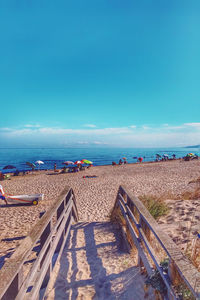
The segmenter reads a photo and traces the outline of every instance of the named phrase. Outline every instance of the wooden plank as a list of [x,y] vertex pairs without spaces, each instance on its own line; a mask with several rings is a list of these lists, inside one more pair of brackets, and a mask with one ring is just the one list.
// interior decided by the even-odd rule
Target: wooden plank
[[77,208],[76,198],[74,193],[72,189],[73,201],[73,209],[75,213],[74,217],[76,218],[74,218],[77,223],[79,219],[78,209]]
[[166,233],[163,233],[159,226],[141,202],[141,201],[132,194],[127,192],[125,186],[121,187],[122,193],[126,193],[129,195],[129,201],[132,201],[137,209],[144,219],[147,225],[151,230],[158,241],[169,257],[173,259],[179,273],[183,280],[187,285],[195,296],[196,298],[200,297],[200,274],[197,270],[181,252],[177,245],[174,243]]
[[139,241],[136,233],[130,221],[127,216],[125,211],[124,208],[120,202],[119,201],[120,208],[123,215],[126,221],[130,231],[131,235],[133,239],[134,243],[138,250],[138,254],[141,258],[149,276],[152,274],[153,268],[148,259],[142,248],[142,246]]
[[[165,274],[163,273],[162,269],[159,264],[159,259],[157,258],[155,253],[149,242],[146,237],[143,231],[134,216],[132,212],[128,206],[125,202],[123,202],[124,206],[125,204],[126,206],[127,211],[124,210],[125,214],[125,215],[123,214],[126,220],[132,228],[128,227],[131,229],[131,235],[133,238],[134,240],[134,236],[132,234],[134,230],[134,234],[136,237],[136,233],[132,226],[132,225],[129,219],[128,220],[128,216],[130,216],[132,221],[133,221],[137,228],[140,235],[139,236],[137,239],[138,241],[138,238],[143,241],[145,245],[147,250],[156,266],[165,284],[166,285],[170,295],[173,296],[173,299],[177,299],[175,294],[169,282],[169,277]],[[141,246],[141,248],[144,254],[146,253],[144,251]],[[143,260],[142,258],[142,260],[144,265],[146,265]],[[121,207],[124,209],[124,208],[121,203]],[[147,260],[149,259],[146,256]]]
[[[57,259],[57,262],[60,260],[62,253],[66,243],[66,241],[69,235],[69,233],[71,229],[71,225],[72,225],[74,221],[73,217],[71,217],[69,225],[64,237],[64,240],[59,252]],[[43,298],[44,299],[40,299],[42,300],[45,299],[46,293],[45,291]],[[47,284],[46,290],[48,290],[48,286]],[[29,300],[29,299],[30,298],[26,299]],[[35,300],[34,298],[33,300]]]
[[[41,262],[48,247],[51,242],[52,238],[56,233],[57,228],[60,224],[64,215],[68,218],[69,214],[70,214],[73,203],[72,202],[68,202],[68,204],[64,211],[63,211],[62,215],[60,215],[59,219],[55,225],[42,248],[42,250],[40,251],[36,261],[35,261],[20,290],[18,294],[18,298],[16,300],[18,299],[21,300],[23,295],[28,287],[29,286],[30,286],[32,281],[34,281],[34,278],[37,272]],[[49,261],[51,259],[48,252]],[[54,240],[52,244],[56,243],[55,242],[55,240]]]
[[55,201],[51,208],[44,215],[38,222],[31,231],[27,237],[23,240],[22,241],[17,249],[13,255],[8,260],[0,271],[0,280],[1,284],[0,289],[0,297],[2,297],[5,293],[7,289],[17,274],[19,269],[21,268],[24,262],[27,258],[31,251],[34,246],[39,239],[49,221],[50,221],[53,215],[60,204],[66,196],[71,190],[71,188],[67,187],[66,187],[60,195]]
[[176,299],[175,293],[170,285],[170,281],[168,276],[164,274],[161,267],[160,266],[159,260],[156,255],[148,240],[145,235],[145,234],[135,218],[132,212],[128,206],[126,206],[128,215],[135,224],[137,227],[138,231],[140,235],[139,236],[142,241],[143,239],[144,245],[145,243],[146,248],[157,268],[164,282],[168,289],[170,294],[173,295],[174,299]]
[[[42,284],[44,278],[49,266],[49,261],[48,257],[47,257],[44,262],[43,267],[41,271],[35,279],[36,284],[31,291],[28,296],[28,299],[33,300],[37,297],[38,294]],[[63,220],[56,235],[53,243],[51,248],[49,252],[49,256],[52,260],[52,257],[56,249],[57,244],[63,232],[65,225],[66,220],[67,222],[68,215],[66,215]],[[64,243],[64,240],[63,241]]]

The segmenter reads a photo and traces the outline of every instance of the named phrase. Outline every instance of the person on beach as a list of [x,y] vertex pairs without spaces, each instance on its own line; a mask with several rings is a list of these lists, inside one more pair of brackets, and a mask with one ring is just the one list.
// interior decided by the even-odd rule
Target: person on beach
[[143,161],[143,157],[139,157],[138,160],[140,163]]
[[1,171],[0,173],[0,180],[3,180],[4,179],[4,175]]
[[123,163],[121,159],[119,161],[119,165],[122,165]]
[[68,169],[67,170],[66,166],[64,166],[61,172],[62,173],[67,173]]
[[54,167],[54,172],[58,171],[56,169],[57,166],[55,162]]
[[8,203],[5,197],[5,194],[1,185],[0,186],[0,199],[5,201],[6,205],[8,204]]

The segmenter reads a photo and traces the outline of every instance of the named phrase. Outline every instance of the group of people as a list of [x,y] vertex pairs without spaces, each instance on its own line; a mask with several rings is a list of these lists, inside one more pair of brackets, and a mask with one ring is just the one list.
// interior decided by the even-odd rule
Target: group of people
[[119,165],[126,164],[127,162],[125,158],[122,162],[122,159],[121,158],[119,161]]
[[[127,162],[126,158],[124,158],[122,159],[124,160],[120,159],[118,164],[120,165],[125,164],[127,164]],[[143,160],[143,157],[138,157],[137,160],[140,164]],[[117,163],[113,161],[112,164],[113,166],[117,165]]]
[[175,160],[176,159],[176,155],[174,154],[172,154],[172,159],[171,157],[170,159],[168,154],[164,154],[161,156],[160,154],[156,154],[156,159],[155,160],[156,162],[159,161]]
[[54,172],[65,173],[73,173],[85,170],[85,168],[90,168],[91,166],[90,164],[86,167],[81,164],[74,165],[73,167],[68,167],[64,166],[60,172],[57,168],[56,162],[54,165]]

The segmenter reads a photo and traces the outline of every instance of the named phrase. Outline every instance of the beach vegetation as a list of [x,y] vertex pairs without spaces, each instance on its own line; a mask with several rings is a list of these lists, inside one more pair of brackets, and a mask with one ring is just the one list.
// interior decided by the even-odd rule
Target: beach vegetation
[[[158,270],[156,269],[155,269],[150,277],[149,275],[144,283],[148,286],[149,285],[151,286],[156,290],[162,294],[160,295],[165,295],[167,291],[166,285],[165,284]],[[161,262],[160,264],[161,268],[162,266],[163,272],[167,273],[168,271],[168,267],[169,261],[167,258]]]
[[169,211],[169,209],[166,203],[160,198],[156,196],[150,195],[143,195],[139,196],[139,198],[140,200],[148,210],[153,217],[157,220],[158,219],[162,216],[167,215]]
[[200,187],[195,188],[193,191],[185,191],[181,196],[182,199],[185,200],[195,200],[200,199]]
[[184,284],[180,284],[180,285],[176,287],[176,293],[179,298],[179,299],[186,300],[193,300],[197,299],[192,295],[192,293]]
[[[167,291],[166,285],[165,284],[158,270],[156,269],[155,269],[152,274],[151,276],[147,276],[145,283],[147,286],[151,286],[162,295],[166,295]],[[189,288],[182,282],[183,283],[180,283],[176,286],[174,286],[175,292],[178,299],[187,300],[195,300],[195,298]],[[166,258],[164,260],[160,262],[160,266],[161,266],[164,273],[167,274],[168,272],[169,264],[169,260],[170,259]]]

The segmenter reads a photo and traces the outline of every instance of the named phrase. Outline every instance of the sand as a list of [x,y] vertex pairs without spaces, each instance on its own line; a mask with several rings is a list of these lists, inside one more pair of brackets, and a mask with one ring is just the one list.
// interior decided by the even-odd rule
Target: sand
[[154,298],[152,289],[149,289],[148,294],[145,295],[144,286],[145,277],[141,275],[140,268],[136,267],[132,258],[122,246],[122,242],[118,227],[108,222],[81,222],[72,226],[70,237],[61,257],[60,261],[56,265],[47,290],[45,300],[62,299],[102,300],[105,299],[112,300],[116,299],[125,300],[130,300],[134,299],[141,300],[145,299],[149,300]]
[[[39,218],[40,212],[47,210],[56,199],[64,187],[68,186],[73,188],[76,198],[81,222],[109,221],[110,212],[113,207],[118,188],[120,184],[125,184],[131,192],[135,193],[136,196],[147,194],[160,195],[164,195],[166,199],[176,199],[184,192],[194,188],[189,182],[194,179],[200,177],[200,161],[194,161],[187,162],[179,160],[173,161],[154,163],[130,164],[118,166],[103,166],[93,167],[77,173],[56,174],[52,171],[42,171],[23,176],[13,177],[11,180],[1,181],[2,186],[6,192],[12,194],[35,193],[44,193],[44,200],[40,202],[38,206],[5,206],[3,200],[0,209],[0,220],[1,224],[0,239],[1,258],[0,262],[2,266],[4,261],[14,252],[21,239],[32,229]],[[177,232],[172,229],[171,236],[176,241]],[[177,213],[175,220],[178,223],[182,216]],[[169,221],[166,217],[160,221],[165,225]],[[96,175],[96,178],[82,178],[87,176]],[[198,199],[195,203],[189,202],[193,206],[198,204]],[[167,225],[164,229],[169,231]],[[189,224],[187,224],[186,228],[189,228]],[[171,219],[172,223],[175,219]]]

